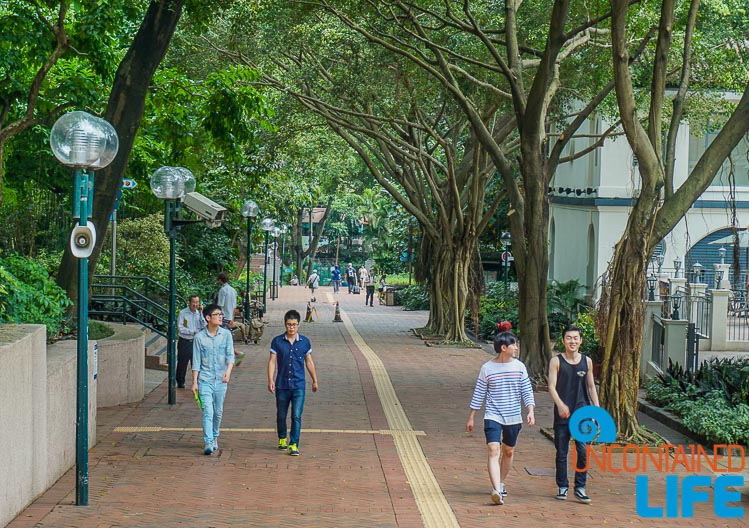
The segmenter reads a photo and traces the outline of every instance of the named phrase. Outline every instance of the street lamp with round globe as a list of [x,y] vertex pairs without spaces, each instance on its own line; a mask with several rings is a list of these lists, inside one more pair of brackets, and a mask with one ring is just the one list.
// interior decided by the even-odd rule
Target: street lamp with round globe
[[117,155],[119,144],[118,136],[113,126],[105,120],[82,111],[74,111],[62,115],[54,124],[50,132],[50,146],[54,155],[62,164],[75,168],[73,215],[79,222],[71,234],[71,253],[78,261],[78,289],[77,312],[78,330],[77,345],[76,424],[76,505],[88,505],[88,273],[88,260],[96,244],[96,232],[94,224],[88,222],[92,212],[94,193],[94,171],[109,165]]
[[246,256],[246,274],[245,303],[244,318],[246,322],[251,322],[250,303],[250,298],[251,294],[250,285],[251,260],[252,250],[251,251],[252,244],[251,232],[252,226],[252,219],[258,216],[260,212],[260,208],[255,201],[249,199],[244,202],[241,209],[241,215],[247,219],[247,233]]

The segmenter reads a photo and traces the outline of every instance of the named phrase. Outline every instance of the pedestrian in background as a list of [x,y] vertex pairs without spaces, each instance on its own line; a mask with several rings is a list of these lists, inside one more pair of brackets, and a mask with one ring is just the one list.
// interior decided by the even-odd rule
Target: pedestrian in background
[[[274,338],[271,344],[269,360],[267,369],[269,393],[275,394],[277,430],[279,440],[277,446],[279,450],[288,450],[290,456],[300,456],[299,446],[303,411],[306,394],[305,366],[312,380],[312,392],[318,391],[318,381],[314,363],[312,359],[312,349],[310,340],[298,333],[301,317],[298,311],[289,309],[284,316],[285,333]],[[287,418],[289,407],[291,405],[291,424],[290,435],[287,437]]]
[[220,306],[216,304],[210,304],[203,310],[203,316],[207,324],[205,329],[201,330],[195,337],[193,343],[192,371],[193,375],[192,391],[199,394],[203,408],[202,421],[204,446],[203,453],[208,456],[219,449],[218,441],[225,397],[235,360],[231,332],[222,326],[223,313]]
[[332,281],[333,285],[334,293],[338,293],[340,289],[341,279],[341,271],[337,263],[332,270]]
[[359,279],[359,284],[360,288],[365,288],[366,283],[368,279],[368,272],[364,264],[362,264],[358,271]]
[[370,307],[373,306],[373,301],[375,288],[377,283],[375,275],[374,269],[371,269],[368,274],[366,280],[366,290],[365,305],[369,304]]
[[202,309],[198,295],[191,295],[188,300],[188,306],[179,312],[177,320],[178,334],[177,350],[178,354],[176,370],[176,379],[178,388],[185,388],[186,376],[188,363],[192,363],[193,343],[195,335],[200,331],[206,327],[206,321],[202,313]]
[[385,303],[385,292],[387,287],[386,284],[386,274],[383,270],[379,280],[378,293],[379,302],[381,305]]
[[356,271],[353,267],[352,263],[349,263],[346,272],[346,278],[348,289],[348,293],[351,294],[354,289],[356,285],[357,279],[357,275]]
[[532,427],[535,423],[534,409],[535,403],[532,387],[525,365],[516,358],[518,350],[517,337],[510,331],[499,333],[494,340],[494,350],[498,353],[495,358],[483,364],[480,370],[470,405],[470,412],[466,427],[467,432],[473,432],[475,415],[485,402],[484,429],[488,453],[487,467],[492,486],[491,499],[496,504],[503,505],[507,495],[506,480],[512,467],[514,451],[523,422],[521,400],[527,408],[527,424]]

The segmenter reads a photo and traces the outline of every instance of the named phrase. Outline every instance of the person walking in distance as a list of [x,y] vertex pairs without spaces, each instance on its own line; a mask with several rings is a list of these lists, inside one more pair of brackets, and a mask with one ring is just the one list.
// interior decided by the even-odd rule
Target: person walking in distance
[[306,285],[311,291],[311,301],[314,302],[316,301],[315,293],[319,286],[320,278],[318,274],[316,269],[312,271],[312,272],[308,278]]
[[525,365],[516,358],[518,350],[517,338],[511,331],[498,333],[494,340],[494,346],[497,356],[483,365],[480,370],[470,405],[470,412],[466,427],[467,432],[473,432],[475,415],[485,402],[484,429],[488,453],[487,467],[492,488],[491,499],[496,504],[503,505],[507,494],[506,481],[512,466],[514,451],[523,422],[521,404],[521,398],[527,409],[527,424],[532,427],[535,423],[535,403],[532,387]]
[[178,359],[177,357],[176,378],[178,388],[185,388],[186,375],[188,363],[192,363],[193,343],[194,338],[198,332],[206,327],[206,321],[203,316],[198,295],[191,295],[188,300],[188,306],[180,311],[178,315],[177,322],[178,332],[179,336],[177,345]]
[[[269,360],[267,369],[268,379],[268,391],[275,395],[276,403],[276,415],[279,450],[288,449],[289,455],[296,456],[300,455],[299,446],[303,411],[306,393],[305,366],[312,380],[312,392],[318,392],[318,381],[314,363],[312,359],[312,348],[310,340],[298,333],[301,317],[297,310],[288,310],[284,316],[285,333],[274,338],[271,344]],[[291,425],[290,434],[287,438],[287,418],[289,407],[291,405]]]
[[336,263],[331,273],[331,278],[333,285],[333,290],[334,294],[339,292],[340,288],[341,280],[341,271]]
[[369,275],[367,270],[364,264],[362,264],[358,271],[359,277],[359,287],[364,289]]
[[375,275],[374,269],[371,269],[368,274],[366,281],[366,290],[365,305],[369,304],[370,307],[373,306],[373,301],[375,289],[377,282]]
[[349,263],[345,273],[348,289],[348,293],[351,294],[356,284],[357,278],[357,274],[355,269],[353,268],[352,263]]
[[208,326],[196,335],[193,342],[192,370],[193,376],[192,391],[199,394],[203,409],[202,420],[204,447],[203,452],[206,456],[219,449],[218,441],[225,397],[235,360],[231,332],[221,326],[223,315],[221,308],[216,304],[209,304],[202,312]]
[[[569,485],[567,469],[567,460],[571,434],[569,427],[569,418],[577,409],[589,405],[600,406],[593,376],[592,360],[579,352],[582,341],[582,333],[579,327],[568,325],[563,332],[564,353],[551,357],[548,374],[548,390],[554,402],[554,440],[556,451],[556,482],[558,489],[557,500],[567,500]],[[575,441],[577,460],[574,482],[574,496],[580,503],[589,504],[593,501],[586,493],[587,467],[587,443]]]

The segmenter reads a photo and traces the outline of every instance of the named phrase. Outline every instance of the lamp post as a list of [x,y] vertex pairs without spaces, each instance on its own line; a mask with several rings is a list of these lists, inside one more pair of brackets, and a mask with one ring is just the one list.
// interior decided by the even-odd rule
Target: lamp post
[[648,301],[655,301],[654,295],[657,279],[654,273],[652,273],[647,277],[648,295]]
[[283,277],[285,273],[284,261],[285,251],[285,235],[288,229],[284,223],[281,227],[282,244],[281,259],[281,272],[279,280],[279,286],[283,287],[282,286],[283,281]]
[[665,255],[661,254],[656,255],[656,260],[658,268],[657,271],[659,276],[662,272],[662,267],[665,259]]
[[674,274],[674,278],[679,278],[679,273],[681,266],[682,262],[678,256],[677,256],[675,260],[673,261],[675,273]]
[[673,320],[680,320],[679,309],[681,305],[682,299],[681,293],[677,293],[677,294],[673,296],[672,301],[673,308],[672,317]]
[[698,262],[697,262],[692,266],[693,276],[693,282],[697,284],[700,280],[703,266]]
[[261,228],[265,233],[264,263],[263,282],[263,306],[265,307],[267,304],[267,275],[268,245],[268,241],[269,231],[275,227],[275,223],[273,219],[269,218],[266,218],[261,221]]
[[508,276],[510,259],[510,255],[509,251],[511,243],[511,235],[509,231],[501,233],[500,240],[503,246],[503,250],[502,257],[504,269],[504,289],[505,295],[507,294],[508,284]]
[[721,261],[721,264],[725,264],[725,258],[727,250],[726,249],[724,246],[721,246],[719,250],[718,250]]
[[95,224],[88,222],[93,207],[94,170],[105,167],[111,163],[118,151],[118,136],[111,124],[102,119],[81,111],[74,111],[64,115],[55,122],[50,133],[50,146],[55,157],[64,165],[73,167],[75,171],[73,217],[79,221],[71,234],[71,252],[78,260],[78,290],[77,313],[78,324],[77,347],[76,428],[76,505],[88,506],[88,259],[94,248],[96,240]]
[[274,301],[278,297],[278,293],[277,289],[278,287],[276,255],[277,251],[277,239],[281,232],[281,228],[274,226],[270,233],[274,237],[273,248],[273,271],[271,285],[271,296]]
[[175,242],[180,226],[194,221],[185,221],[180,219],[181,202],[185,195],[195,190],[195,178],[187,168],[164,166],[156,170],[150,180],[150,187],[156,197],[163,200],[165,204],[164,229],[169,241],[169,301],[167,343],[168,381],[168,401],[170,405],[176,404],[176,270]]
[[250,283],[251,261],[251,248],[252,244],[251,239],[252,219],[258,216],[260,210],[256,202],[252,200],[248,200],[244,202],[241,211],[241,215],[247,219],[247,238],[246,261],[246,282],[245,295],[244,318],[246,323],[251,321],[250,308]]

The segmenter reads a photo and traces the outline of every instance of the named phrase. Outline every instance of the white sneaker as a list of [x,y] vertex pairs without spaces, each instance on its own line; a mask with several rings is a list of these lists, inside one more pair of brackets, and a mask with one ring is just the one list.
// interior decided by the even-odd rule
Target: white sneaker
[[504,501],[500,491],[496,490],[493,490],[491,496],[493,502],[498,505],[503,505]]

